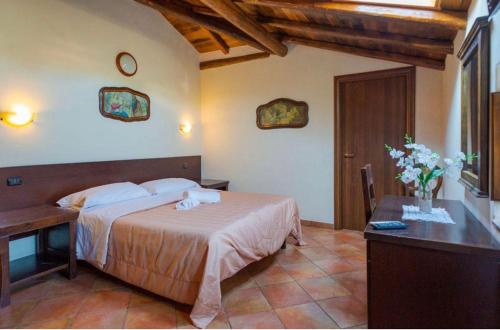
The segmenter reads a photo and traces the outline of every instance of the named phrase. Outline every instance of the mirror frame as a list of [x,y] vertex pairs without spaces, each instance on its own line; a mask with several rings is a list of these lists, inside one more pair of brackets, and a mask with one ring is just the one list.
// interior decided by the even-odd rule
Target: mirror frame
[[491,196],[491,200],[500,201],[500,91],[491,93],[490,104],[491,132]]
[[[120,52],[116,57],[116,65],[119,71],[124,75],[129,77],[135,75],[138,69],[138,64],[136,60],[133,55],[127,52]],[[120,62],[121,58],[126,55],[130,56],[133,60],[135,64],[135,70],[133,73],[129,73],[123,70],[123,69]]]
[[466,154],[467,140],[467,136],[466,125],[463,124],[467,117],[468,108],[465,101],[465,96],[463,92],[464,76],[464,69],[469,63],[473,56],[477,56],[477,65],[474,69],[477,73],[476,77],[471,77],[471,81],[470,85],[475,89],[473,95],[476,95],[475,100],[469,100],[475,102],[474,106],[470,107],[470,111],[476,111],[475,116],[476,120],[473,131],[477,132],[476,136],[479,148],[477,152],[478,156],[478,175],[464,169],[461,174],[460,182],[476,197],[488,197],[489,187],[489,88],[489,35],[488,16],[482,17],[478,17],[464,41],[457,55],[461,62],[461,150]]

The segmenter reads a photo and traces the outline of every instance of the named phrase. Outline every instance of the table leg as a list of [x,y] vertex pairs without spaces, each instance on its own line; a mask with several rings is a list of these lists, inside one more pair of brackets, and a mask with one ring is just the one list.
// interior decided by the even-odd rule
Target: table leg
[[5,307],[10,305],[10,285],[9,262],[9,237],[1,237],[0,240],[0,307]]
[[69,255],[68,266],[67,276],[69,279],[73,279],[77,275],[77,271],[76,248],[76,221],[72,221],[68,223],[69,236],[69,240],[68,255]]
[[48,244],[48,233],[46,228],[42,229],[40,229],[38,230],[37,241],[37,249],[38,253],[44,254],[47,252]]

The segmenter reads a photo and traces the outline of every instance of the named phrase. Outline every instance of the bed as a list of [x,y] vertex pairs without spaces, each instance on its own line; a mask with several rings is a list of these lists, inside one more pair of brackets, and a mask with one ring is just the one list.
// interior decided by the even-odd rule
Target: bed
[[[261,194],[229,192],[221,192],[221,204],[203,204],[189,211],[179,211],[174,208],[176,199],[166,195],[151,196],[104,206],[80,212],[77,243],[78,257],[87,261],[103,271],[134,285],[179,302],[192,305],[191,319],[196,327],[205,328],[218,313],[221,307],[221,295],[220,282],[236,273],[247,265],[274,253],[279,249],[289,234],[293,235],[300,245],[302,238],[298,209],[294,200],[289,197]],[[81,180],[92,174],[85,187],[90,187],[109,182],[111,173],[115,182],[128,179],[137,183],[162,177],[183,176],[196,180],[199,168],[199,158],[189,159],[190,165],[177,157],[167,161],[175,168],[169,170],[162,166],[157,166],[157,162],[165,163],[165,159],[149,160],[154,170],[147,175],[137,174],[135,164],[125,162],[138,162],[138,160],[113,162],[91,163],[33,166],[37,169],[20,168],[0,169],[0,176],[12,173],[31,175],[38,174],[38,184],[33,188],[24,189],[25,201],[45,199],[51,202],[58,196],[81,189]],[[88,173],[82,177],[70,179],[63,175],[59,181],[59,173],[68,173],[67,165],[72,171]],[[52,181],[49,189],[39,189],[40,177]],[[103,219],[114,219],[109,224],[109,234],[103,233],[102,227]],[[118,175],[114,170],[118,163],[122,172]],[[58,171],[54,172],[54,166],[59,166]],[[89,171],[89,167],[100,170]]]
[[[221,295],[220,282],[236,273],[250,263],[261,259],[276,252],[290,233],[298,240],[301,241],[301,231],[296,202],[291,198],[271,195],[229,192],[221,192],[222,202],[217,204],[203,204],[189,211],[177,211],[172,203],[136,211],[118,218],[113,224],[109,237],[106,261],[104,265],[97,260],[94,253],[79,256],[109,274],[162,296],[193,306],[191,319],[196,327],[205,328],[218,313],[221,307]],[[84,221],[88,214],[81,212],[78,227],[78,245],[85,245],[90,239],[81,233],[92,232],[93,221]],[[113,212],[108,208],[121,208],[120,204],[101,208],[98,212]]]

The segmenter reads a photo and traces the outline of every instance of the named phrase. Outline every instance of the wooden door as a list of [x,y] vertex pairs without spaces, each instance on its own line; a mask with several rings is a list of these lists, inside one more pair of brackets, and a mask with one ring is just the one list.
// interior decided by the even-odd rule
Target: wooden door
[[368,163],[372,163],[375,191],[377,202],[384,194],[404,195],[404,186],[394,178],[397,174],[395,163],[388,155],[384,148],[385,143],[402,149],[404,143],[403,138],[406,132],[414,137],[415,75],[415,67],[380,71],[335,77],[335,195],[335,229],[343,229],[364,230],[366,223],[364,211],[360,168]]

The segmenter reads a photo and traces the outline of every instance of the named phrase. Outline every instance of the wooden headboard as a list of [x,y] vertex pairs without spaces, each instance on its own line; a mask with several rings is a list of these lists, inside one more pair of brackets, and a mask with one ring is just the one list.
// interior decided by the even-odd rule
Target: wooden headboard
[[[193,180],[201,180],[201,156],[187,156],[185,157],[178,157],[147,159],[110,161],[27,166],[0,168],[0,211],[9,210],[43,204],[54,204],[60,198],[72,193],[103,184],[127,181],[138,183],[150,180],[172,177],[181,177]],[[6,185],[9,177],[21,177],[22,185],[12,186]]]

